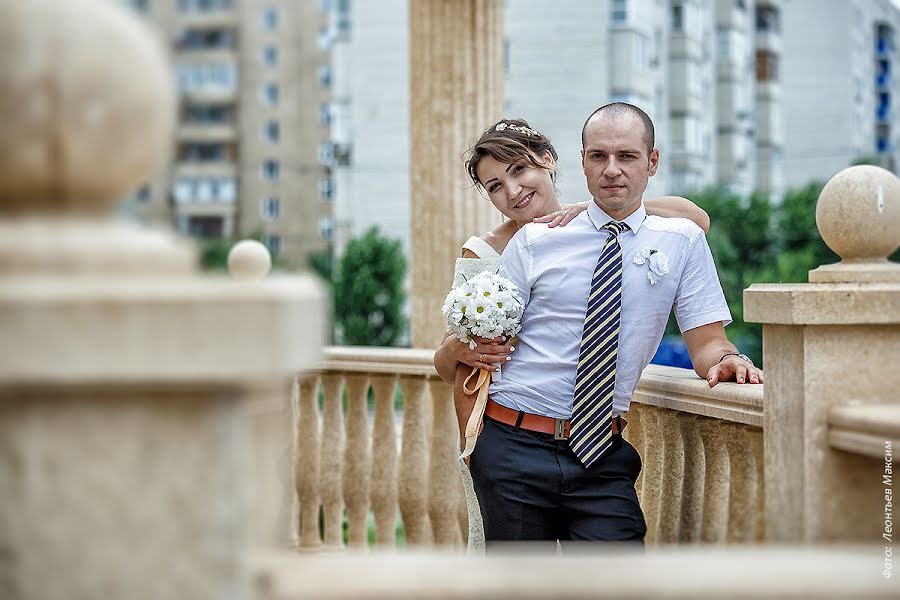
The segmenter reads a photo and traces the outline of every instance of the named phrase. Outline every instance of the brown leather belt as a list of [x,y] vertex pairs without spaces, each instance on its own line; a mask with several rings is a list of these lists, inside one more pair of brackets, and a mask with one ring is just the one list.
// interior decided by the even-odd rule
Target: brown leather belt
[[[499,404],[489,398],[485,410],[485,416],[505,424],[515,426],[531,431],[552,434],[556,440],[568,440],[570,429],[570,420],[554,418],[517,411]],[[628,423],[619,416],[612,418],[612,435],[619,435]]]

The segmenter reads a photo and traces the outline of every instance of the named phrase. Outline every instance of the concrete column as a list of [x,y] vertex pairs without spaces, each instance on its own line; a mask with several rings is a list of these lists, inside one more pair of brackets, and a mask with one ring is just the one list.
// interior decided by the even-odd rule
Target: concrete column
[[435,347],[439,342],[446,326],[439,310],[452,281],[453,267],[461,245],[469,236],[481,234],[499,223],[499,216],[491,204],[472,187],[463,167],[463,156],[485,128],[500,118],[503,104],[503,3],[499,0],[410,0],[410,27],[411,153],[410,157],[411,211],[411,334],[413,347]]
[[[764,425],[766,540],[770,542],[880,542],[884,526],[884,443],[900,444],[900,394],[900,371],[896,367],[900,352],[900,266],[885,259],[900,243],[900,180],[884,169],[860,165],[840,172],[823,188],[816,210],[817,224],[824,240],[843,260],[811,271],[808,284],[754,284],[744,292],[745,320],[763,323],[764,360],[766,369]],[[833,442],[835,431],[850,433],[842,438],[859,440],[839,450]],[[882,416],[874,428],[867,426],[865,416],[874,406]]]
[[323,315],[321,293],[310,279],[287,278],[245,283],[199,276],[194,246],[166,231],[149,230],[113,219],[116,202],[151,174],[170,141],[175,108],[174,75],[154,37],[138,19],[116,3],[91,0],[0,0],[0,83],[0,258],[0,597],[12,599],[95,598],[247,598],[255,518],[254,429],[251,400],[285,398],[292,376],[319,352],[321,328],[308,326]]

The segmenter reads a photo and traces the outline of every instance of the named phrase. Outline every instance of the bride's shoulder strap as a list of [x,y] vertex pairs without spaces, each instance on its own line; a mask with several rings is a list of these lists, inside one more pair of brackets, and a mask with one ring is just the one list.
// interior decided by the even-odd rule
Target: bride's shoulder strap
[[471,236],[462,246],[462,252],[468,250],[474,253],[477,257],[485,259],[499,258],[499,254],[485,241],[479,237],[475,236]]

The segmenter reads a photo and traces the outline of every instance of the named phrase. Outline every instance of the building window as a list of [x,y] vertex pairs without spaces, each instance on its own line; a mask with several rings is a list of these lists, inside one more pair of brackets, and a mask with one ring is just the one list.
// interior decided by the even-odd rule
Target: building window
[[333,200],[334,192],[334,180],[330,178],[320,179],[320,194],[321,200],[325,202],[329,202]]
[[277,66],[279,56],[277,47],[272,45],[268,45],[263,48],[262,55],[262,61],[265,66],[269,67],[273,67]]
[[317,45],[320,50],[324,52],[328,51],[331,47],[332,43],[332,36],[331,31],[328,25],[323,25],[320,29],[317,35]]
[[274,106],[278,104],[280,93],[279,84],[270,82],[263,85],[261,92],[262,100],[265,105]]
[[323,65],[319,67],[319,82],[321,87],[326,89],[331,87],[332,81],[332,70],[330,65]]
[[778,33],[780,30],[779,10],[775,6],[759,4],[756,8],[756,32],[767,32]]
[[681,3],[673,3],[671,8],[672,10],[672,32],[684,32],[683,13],[683,7]]
[[181,65],[177,71],[178,75],[179,91],[186,93],[198,91],[233,92],[236,87],[236,71],[234,64],[199,64],[197,65]]
[[610,21],[613,26],[621,26],[627,24],[627,0],[611,0],[610,5]]
[[756,80],[760,82],[773,81],[778,81],[778,56],[773,52],[766,50],[757,50],[756,55]]
[[503,62],[504,76],[508,78],[510,71],[510,43],[508,38],[504,38],[503,45]]
[[322,217],[320,220],[320,232],[322,239],[326,241],[330,241],[333,239],[334,229],[333,219],[330,217]]
[[234,113],[233,107],[220,105],[193,105],[187,107],[183,113],[182,120],[185,124],[224,124],[232,122]]
[[746,0],[735,0],[735,4],[738,9],[742,11],[746,11],[747,7],[747,5]]
[[235,180],[229,178],[227,179],[219,179],[214,181],[214,195],[217,201],[227,203],[233,203],[236,199],[236,193],[237,189]]
[[149,202],[151,198],[151,191],[149,185],[145,184],[138,188],[134,195],[135,202],[141,204],[145,204]]
[[331,124],[332,120],[332,116],[331,105],[328,101],[320,105],[320,109],[319,118],[320,124],[326,126]]
[[280,176],[280,163],[276,160],[268,159],[263,162],[262,167],[262,176],[264,180],[271,181],[277,181]]
[[196,142],[194,143],[185,143],[180,147],[179,160],[186,162],[220,162],[229,158],[224,144],[220,143]]
[[137,12],[143,14],[147,14],[149,10],[149,0],[130,0],[129,5]]
[[263,126],[263,139],[270,143],[277,143],[280,138],[280,125],[278,121],[271,120],[273,121],[267,121]]
[[178,48],[185,50],[203,50],[234,49],[236,40],[234,31],[229,29],[218,29],[208,30],[188,29],[181,33],[178,37],[176,44]]
[[328,166],[332,166],[334,159],[333,144],[327,141],[319,144],[319,160],[322,165]]
[[181,12],[210,12],[220,10],[230,10],[233,6],[233,0],[178,0],[178,7]]
[[337,17],[336,24],[338,32],[345,38],[349,35],[351,26],[350,5],[350,0],[337,0]]
[[270,252],[273,257],[277,256],[280,252],[281,248],[281,237],[277,235],[265,235],[263,239],[263,243],[267,246]]
[[265,30],[272,31],[276,30],[278,26],[278,12],[276,8],[272,6],[268,6],[263,9],[261,18],[263,27]]
[[266,220],[271,221],[277,219],[280,215],[280,198],[275,196],[262,199],[261,206],[261,217]]

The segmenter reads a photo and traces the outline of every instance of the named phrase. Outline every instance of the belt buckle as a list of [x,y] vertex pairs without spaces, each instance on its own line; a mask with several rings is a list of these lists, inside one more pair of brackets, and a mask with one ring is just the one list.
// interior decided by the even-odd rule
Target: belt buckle
[[567,440],[568,436],[566,435],[565,430],[566,420],[557,418],[558,419],[554,419],[554,440]]

